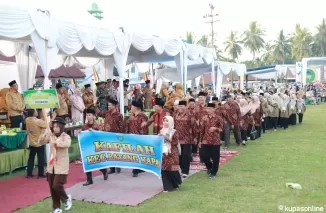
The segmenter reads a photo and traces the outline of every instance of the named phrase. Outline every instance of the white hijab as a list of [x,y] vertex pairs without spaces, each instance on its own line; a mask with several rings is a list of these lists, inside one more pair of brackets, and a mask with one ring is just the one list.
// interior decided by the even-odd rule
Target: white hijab
[[239,100],[240,109],[241,113],[241,116],[243,116],[247,114],[251,109],[251,105],[249,105],[247,101],[243,98]]
[[[160,133],[164,136],[169,136],[169,140],[171,141],[174,134],[176,130],[174,128],[174,119],[170,116],[166,116],[162,119],[167,119],[168,121],[168,127],[163,127],[160,131]],[[171,143],[168,141],[166,141],[164,142],[163,153],[167,155],[167,154],[171,153]]]
[[260,109],[260,104],[259,97],[255,95],[255,96],[252,97],[252,101],[253,99],[251,106],[251,111],[252,115],[259,107]]

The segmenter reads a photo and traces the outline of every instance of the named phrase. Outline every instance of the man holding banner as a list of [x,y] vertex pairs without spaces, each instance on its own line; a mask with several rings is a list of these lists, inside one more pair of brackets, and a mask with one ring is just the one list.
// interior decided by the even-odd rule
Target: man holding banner
[[[108,111],[105,112],[101,111],[100,111],[96,114],[101,117],[104,117],[104,122],[103,131],[107,132],[118,133],[123,133],[124,131],[124,119],[122,114],[117,110],[117,106],[118,102],[115,100],[107,98],[109,103],[108,106]],[[114,168],[110,168],[110,170],[109,174],[115,173],[115,168],[113,167]],[[118,168],[117,168],[117,173],[120,173],[122,169]]]
[[[143,124],[148,122],[148,117],[141,111],[142,107],[142,103],[139,101],[132,101],[131,114],[129,118],[126,123],[125,133],[135,134],[142,135],[147,135],[148,133],[148,126]],[[144,171],[137,169],[133,169],[133,177],[138,177],[138,174]]]
[[[99,124],[95,123],[95,110],[93,109],[88,109],[86,110],[86,114],[87,124],[86,122],[82,128],[82,131],[90,130],[88,131],[95,130],[101,130],[101,128]],[[92,173],[93,172],[86,172],[87,182],[83,184],[83,186],[87,186],[93,184]],[[105,180],[109,179],[108,178],[108,174],[107,169],[101,169],[99,170],[103,173],[104,179]]]

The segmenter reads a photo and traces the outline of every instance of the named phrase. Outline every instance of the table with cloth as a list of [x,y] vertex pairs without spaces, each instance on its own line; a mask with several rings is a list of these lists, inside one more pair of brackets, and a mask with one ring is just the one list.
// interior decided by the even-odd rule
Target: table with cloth
[[11,132],[7,134],[0,134],[0,145],[2,148],[2,150],[0,150],[0,174],[9,173],[10,173],[17,168],[23,167],[27,165],[29,151],[30,150],[26,149],[27,145],[27,136],[26,132],[19,132],[15,133]]
[[26,141],[26,136],[27,136],[26,132],[18,132],[16,133],[4,134],[0,134],[0,145],[4,147],[6,149],[15,149],[20,148],[22,144]]

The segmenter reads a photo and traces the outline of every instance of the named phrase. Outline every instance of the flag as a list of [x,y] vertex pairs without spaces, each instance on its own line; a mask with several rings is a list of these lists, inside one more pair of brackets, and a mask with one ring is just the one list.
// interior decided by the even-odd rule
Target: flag
[[76,83],[75,84],[75,79],[71,79],[70,82],[71,85],[75,85]]
[[93,71],[94,81],[97,82],[100,80],[97,72],[95,66],[93,66]]
[[201,77],[202,83],[202,88],[205,88],[204,75],[203,73]]
[[148,80],[147,74],[146,71],[143,75],[143,77],[144,81]]

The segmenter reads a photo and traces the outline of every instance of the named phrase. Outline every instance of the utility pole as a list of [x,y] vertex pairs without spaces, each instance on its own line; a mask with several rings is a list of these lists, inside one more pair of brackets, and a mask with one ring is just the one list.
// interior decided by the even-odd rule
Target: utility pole
[[209,5],[211,12],[210,10],[210,14],[206,14],[203,18],[208,19],[210,20],[204,23],[209,24],[211,24],[211,43],[213,48],[215,49],[215,36],[216,34],[214,30],[214,23],[220,21],[214,18],[218,16],[217,12],[215,15],[214,12],[215,7],[214,5],[210,3]]

